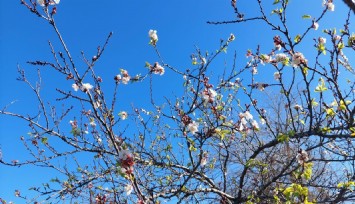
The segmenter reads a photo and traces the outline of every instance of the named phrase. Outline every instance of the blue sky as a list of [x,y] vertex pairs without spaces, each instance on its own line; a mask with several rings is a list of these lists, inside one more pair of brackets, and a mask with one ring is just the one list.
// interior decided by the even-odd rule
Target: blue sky
[[[207,0],[203,1],[169,1],[163,0],[141,1],[86,1],[80,0],[74,1],[62,0],[58,7],[56,18],[57,24],[77,64],[83,65],[80,55],[80,51],[84,51],[86,56],[93,56],[98,45],[102,45],[109,32],[113,31],[114,34],[106,51],[96,67],[102,75],[105,81],[113,80],[113,76],[119,73],[119,68],[125,68],[132,74],[145,73],[144,65],[145,61],[153,63],[158,60],[152,47],[148,45],[148,29],[154,29],[158,31],[159,38],[158,47],[165,61],[171,65],[181,70],[191,67],[190,54],[194,53],[195,45],[204,50],[211,52],[218,48],[220,38],[227,39],[230,33],[234,33],[238,39],[229,49],[229,55],[223,55],[214,65],[217,73],[232,63],[232,53],[237,50],[240,62],[244,63],[244,55],[247,48],[255,49],[257,44],[261,44],[265,51],[273,47],[272,38],[274,34],[271,30],[260,23],[216,26],[207,24],[206,21],[233,20],[235,16],[228,1]],[[48,23],[32,14],[16,0],[0,2],[0,64],[0,108],[16,100],[9,110],[24,114],[37,112],[37,105],[34,96],[24,84],[17,81],[17,64],[25,69],[31,80],[35,80],[36,73],[35,68],[26,64],[27,60],[51,60],[48,39],[60,51],[60,46],[55,34]],[[46,181],[50,173],[45,169],[29,167],[13,168],[0,166],[0,197],[9,200],[16,200],[13,195],[14,189],[21,189],[24,193],[27,188],[34,184],[39,184]],[[19,139],[21,135],[25,135],[28,131],[27,126],[21,121],[8,117],[0,116],[0,143],[3,154],[3,158],[9,160],[27,157]],[[291,34],[297,34],[299,28],[310,24],[311,20],[301,20],[301,14],[313,14],[320,15],[322,0],[304,1],[291,0],[290,4],[297,4],[290,12]],[[130,108],[133,101],[136,106],[146,106],[150,100],[143,93],[149,89],[140,88],[138,84],[122,87],[120,107],[124,110]],[[64,89],[70,89],[71,84],[52,71],[46,68],[42,70],[43,80],[43,94],[51,100],[55,99],[55,88],[59,86]],[[177,78],[168,70],[164,77],[155,77],[154,86],[158,88],[154,91],[157,97],[180,92],[176,87],[182,85],[182,79]],[[325,19],[320,24],[322,30],[325,23],[329,29],[338,24],[337,19],[343,19],[346,11],[341,1],[336,1],[336,13],[328,13]],[[248,1],[237,1],[247,16],[253,16],[257,8]],[[271,9],[271,3],[266,7]],[[272,73],[268,78],[272,79]]]

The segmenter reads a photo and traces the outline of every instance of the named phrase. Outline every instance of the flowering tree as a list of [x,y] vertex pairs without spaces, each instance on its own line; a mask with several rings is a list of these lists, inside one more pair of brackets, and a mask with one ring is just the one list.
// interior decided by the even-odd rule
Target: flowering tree
[[[79,68],[66,45],[55,21],[59,0],[47,0],[29,1],[21,0],[22,4],[31,12],[49,22],[61,43],[63,52],[59,52],[51,45],[52,60],[28,62],[32,65],[49,67],[64,79],[72,82],[72,87],[57,87],[58,100],[67,105],[60,111],[41,95],[40,72],[38,81],[35,86],[26,76],[25,71],[19,68],[19,80],[24,82],[32,89],[38,100],[40,111],[33,116],[9,112],[6,106],[0,111],[1,115],[14,117],[27,122],[30,129],[29,135],[20,139],[33,158],[24,162],[0,160],[2,164],[11,166],[34,165],[48,167],[58,172],[49,183],[32,188],[40,197],[28,198],[17,189],[15,195],[31,201],[55,200],[70,200],[74,202],[97,203],[159,203],[163,201],[194,203],[336,203],[355,200],[355,142],[355,92],[354,71],[347,56],[353,56],[355,48],[355,35],[350,31],[351,10],[340,28],[320,30],[324,16],[336,9],[332,0],[325,1],[319,16],[303,15],[304,21],[310,22],[294,35],[290,30],[287,20],[287,12],[293,5],[287,0],[274,0],[274,10],[266,10],[265,5],[271,2],[255,1],[260,11],[256,17],[246,17],[236,0],[231,1],[232,11],[236,13],[237,19],[229,21],[207,22],[214,25],[262,22],[276,33],[273,38],[274,48],[263,45],[246,51],[246,61],[241,63],[235,54],[233,66],[227,67],[221,75],[215,76],[211,71],[218,56],[224,53],[236,37],[232,34],[220,42],[218,49],[212,53],[205,53],[199,49],[191,55],[192,67],[184,71],[164,62],[159,52],[158,34],[156,30],[148,31],[149,43],[157,54],[158,62],[146,62],[147,73],[140,75],[132,75],[130,70],[123,69],[110,79],[103,79],[96,72],[95,65],[100,59],[113,34],[109,34],[103,46],[99,47],[95,56],[88,58],[82,53],[86,68]],[[167,69],[185,80],[182,86],[183,95],[172,98],[166,97],[166,103],[157,104],[152,96],[150,110],[132,106],[132,111],[118,111],[117,106],[120,87],[164,76]],[[130,120],[132,124],[129,137],[120,125],[123,120]],[[262,78],[257,74],[262,69],[267,69],[270,76]],[[311,43],[307,38],[314,31],[320,36]],[[106,92],[103,83],[114,85],[113,93]],[[315,47],[307,56],[302,48]]]

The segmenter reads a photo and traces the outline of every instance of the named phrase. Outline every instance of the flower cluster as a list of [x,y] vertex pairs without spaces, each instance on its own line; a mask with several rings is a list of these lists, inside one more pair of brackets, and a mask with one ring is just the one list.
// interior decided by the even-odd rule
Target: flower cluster
[[122,120],[126,120],[128,117],[128,116],[127,112],[123,111],[122,111],[118,114]]
[[302,53],[298,52],[297,52],[293,54],[292,57],[292,66],[295,67],[299,67],[301,64],[306,65],[307,65],[308,60],[307,62],[307,60]]
[[326,47],[325,49],[326,38],[320,37],[318,39],[318,43],[317,48],[319,52],[323,52],[323,54],[326,54]]
[[108,197],[105,193],[105,195],[97,194],[95,198],[96,203],[106,203],[108,199]]
[[212,102],[214,101],[216,96],[217,96],[217,92],[211,88],[207,89],[205,89],[202,93],[202,97],[205,102]]
[[[287,55],[284,53],[279,53],[274,55],[270,55],[264,54],[260,55],[261,64],[270,63],[281,63],[286,66],[289,65],[289,59],[288,55]],[[274,58],[271,57],[274,56]]]
[[180,111],[179,110],[179,114],[181,118],[182,125],[183,125],[191,132],[189,133],[196,134],[194,133],[198,132],[199,125],[200,124],[194,121],[187,115]]
[[87,93],[94,87],[89,83],[83,83],[81,89],[83,92]]
[[47,2],[48,4],[49,5],[55,5],[60,3],[60,0],[37,0],[37,3],[41,6],[45,6]]
[[154,46],[156,46],[157,40],[158,42],[158,38],[157,31],[155,30],[149,30],[148,35],[150,39],[149,45],[150,44]]
[[122,173],[128,174],[132,174],[133,172],[134,159],[133,155],[130,151],[126,150],[121,150],[119,153],[119,157],[121,164],[121,168]]
[[283,53],[279,53],[275,55],[275,62],[278,63],[280,62],[284,65],[288,65],[289,61],[289,57],[285,54]]
[[72,128],[75,129],[78,127],[77,122],[76,120],[72,121],[71,119],[69,122]]
[[250,129],[247,126],[248,122],[250,122],[253,129],[255,130],[259,130],[259,126],[256,120],[254,120],[252,115],[251,115],[249,111],[245,111],[244,113],[240,113],[239,115],[240,119],[239,128],[238,128],[240,132],[244,131],[248,131]]
[[333,0],[324,0],[323,3],[324,7],[325,5],[329,11],[334,11],[335,9],[335,5],[333,4]]
[[314,30],[318,30],[319,26],[318,22],[314,21],[313,20],[312,27]]
[[121,74],[116,75],[114,78],[114,81],[115,79],[116,83],[119,83],[120,81],[124,84],[128,84],[129,80],[130,82],[131,77],[128,73],[128,71],[123,69],[120,69]]
[[155,62],[153,66],[148,63],[147,64],[146,66],[150,69],[152,73],[162,75],[166,72],[165,71],[164,67],[163,67],[157,62]]
[[199,123],[198,123],[194,121],[193,121],[187,125],[187,127],[192,134],[196,134],[194,133],[198,132]]
[[74,91],[78,91],[79,89],[86,93],[87,93],[94,87],[89,83],[82,83],[82,84],[79,88],[79,85],[75,83],[76,84],[72,84],[72,89],[73,87]]
[[272,59],[269,55],[263,54],[260,56],[260,59],[263,65],[265,63],[270,63]]
[[304,150],[300,150],[297,155],[296,158],[298,163],[302,165],[308,161],[309,160],[308,153]]
[[276,50],[281,50],[281,49],[284,45],[284,44],[281,39],[280,36],[276,36],[272,39],[274,40],[274,45]]

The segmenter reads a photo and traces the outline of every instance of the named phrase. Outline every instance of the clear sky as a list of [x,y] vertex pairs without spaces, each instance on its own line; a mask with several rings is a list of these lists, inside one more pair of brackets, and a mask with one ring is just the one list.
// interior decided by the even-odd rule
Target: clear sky
[[[238,39],[229,49],[229,55],[222,56],[214,65],[217,73],[224,68],[232,64],[232,53],[237,50],[240,62],[244,63],[244,55],[247,49],[255,49],[259,43],[268,51],[273,45],[273,31],[260,24],[207,25],[206,21],[234,20],[235,16],[228,0],[222,1],[213,0],[195,1],[186,0],[174,1],[161,0],[141,1],[125,1],[107,0],[103,1],[61,0],[55,17],[59,28],[76,62],[82,65],[80,51],[84,51],[86,56],[93,56],[98,45],[102,45],[109,32],[113,31],[114,34],[106,51],[96,67],[102,74],[104,81],[113,80],[113,76],[119,73],[119,68],[126,68],[131,74],[145,73],[144,63],[147,61],[152,63],[158,60],[151,46],[148,45],[148,29],[154,29],[158,31],[159,38],[158,47],[165,61],[179,69],[184,70],[191,66],[190,56],[195,50],[195,45],[204,50],[213,51],[218,47],[220,38],[227,39],[230,33],[234,33]],[[48,44],[49,39],[58,50],[62,51],[54,33],[48,23],[32,14],[18,0],[0,1],[0,109],[11,102],[16,101],[8,110],[24,114],[36,112],[37,106],[34,96],[24,84],[17,81],[17,64],[25,69],[31,80],[35,80],[36,68],[25,64],[30,60],[51,60],[50,50]],[[16,201],[13,193],[15,189],[20,189],[24,194],[31,185],[38,185],[50,178],[49,172],[44,169],[30,167],[12,168],[0,166],[0,198]],[[4,160],[9,160],[26,158],[26,153],[19,139],[21,135],[25,135],[29,129],[23,122],[9,117],[0,116],[0,143]],[[291,8],[289,21],[292,23],[291,34],[296,36],[298,28],[310,24],[311,20],[304,20],[300,17],[304,14],[320,14],[322,9],[322,0],[290,0],[290,4],[299,4]],[[138,106],[145,106],[150,101],[144,93],[148,90],[135,85],[130,85],[121,89],[120,108],[124,110],[129,109],[132,103]],[[43,77],[43,94],[51,100],[55,98],[55,87],[60,87],[69,91],[72,84],[46,68],[42,70]],[[168,69],[166,74],[161,77],[156,77],[154,84],[156,88],[155,95],[159,96],[177,93],[182,89],[174,89],[182,84],[182,79],[176,78]],[[342,2],[338,0],[335,4],[337,13],[328,13],[321,25],[320,29],[336,27],[338,19],[343,19],[347,11]],[[254,1],[237,1],[247,17],[254,16],[256,9]],[[265,1],[266,8],[271,9],[271,1]],[[310,46],[304,49],[314,49]],[[272,74],[268,77],[272,80]]]

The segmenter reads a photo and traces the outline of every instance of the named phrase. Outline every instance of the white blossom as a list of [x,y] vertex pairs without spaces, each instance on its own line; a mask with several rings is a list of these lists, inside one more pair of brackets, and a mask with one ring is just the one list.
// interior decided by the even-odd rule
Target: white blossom
[[241,122],[240,122],[238,130],[241,131],[245,130],[244,129],[243,120],[244,119],[245,123],[246,122],[245,118],[244,118],[242,118]]
[[230,42],[235,40],[235,35],[232,33],[231,33],[229,38],[228,41]]
[[198,132],[198,130],[199,124],[194,121],[191,123],[189,123],[187,127],[192,134],[196,134],[194,133]]
[[281,50],[282,47],[281,44],[278,44],[274,43],[275,49],[277,50]]
[[210,95],[213,99],[214,98],[217,96],[217,92],[215,90],[211,89],[209,89]]
[[270,63],[272,59],[269,55],[263,54],[263,56],[262,54],[260,58],[262,62],[263,63]]
[[122,110],[119,114],[119,116],[120,116],[122,120],[126,120],[128,116],[127,112],[123,111]]
[[[55,5],[60,3],[60,0],[46,0],[47,1],[49,5]],[[41,0],[37,0],[37,3],[41,6],[45,6],[45,0]]]
[[92,119],[89,124],[90,124],[91,127],[96,127],[96,125],[95,120]]
[[201,166],[205,166],[207,163],[207,158],[205,157],[204,156],[201,160]]
[[302,106],[297,104],[295,106],[294,104],[294,109],[298,111],[300,110],[301,112],[303,110]]
[[131,194],[133,190],[133,186],[131,184],[127,184],[124,188],[125,190],[127,195],[130,195]]
[[285,54],[283,53],[279,53],[275,55],[275,58],[276,62],[283,62],[287,60],[288,60],[288,56]]
[[114,79],[118,82],[121,80],[122,80],[122,76],[119,74],[117,75],[116,75]]
[[94,102],[94,108],[96,109],[101,107],[101,102],[102,101],[98,100]]
[[293,54],[292,59],[292,65],[293,67],[297,67],[302,63],[307,64],[307,61],[302,53],[298,52],[297,52]]
[[320,37],[319,36],[318,41],[320,44],[325,44],[326,42],[326,38]]
[[274,79],[276,80],[280,80],[281,76],[281,73],[279,72],[275,72],[274,75]]
[[252,120],[253,118],[253,116],[249,113],[251,112],[247,111],[242,115],[248,120]]
[[264,91],[265,89],[265,87],[263,83],[256,83],[257,87],[259,91]]
[[94,87],[89,83],[83,83],[81,89],[82,91],[87,93],[88,92]]
[[308,153],[304,150],[300,150],[297,155],[296,158],[298,163],[302,165],[303,164],[309,160]]
[[122,83],[124,84],[128,84],[128,83],[130,80],[130,76],[127,76],[122,78]]
[[318,22],[316,22],[314,21],[312,25],[312,27],[314,30],[318,30],[319,26]]
[[148,35],[150,38],[150,44],[154,45],[155,46],[158,40],[158,38],[157,31],[155,30],[149,30]]
[[253,120],[251,124],[254,129],[258,130],[259,129],[259,125],[256,120]]
[[261,117],[260,122],[262,125],[266,124],[266,120],[262,118]]
[[241,124],[246,125],[247,124],[247,120],[243,117],[241,120]]
[[217,96],[217,92],[211,88],[206,90],[205,90],[202,92],[202,96],[203,100],[208,101],[210,100],[214,101],[216,96]]
[[158,62],[155,62],[154,66],[151,66],[151,71],[155,74],[163,75],[165,72],[164,66],[163,68]]
[[72,89],[73,87],[74,91],[78,91],[79,87],[77,84],[72,84]]
[[336,35],[335,37],[334,35],[334,40],[339,41],[337,40],[341,40],[341,36],[340,35]]
[[45,0],[37,0],[37,3],[41,6],[45,6]]
[[258,67],[254,66],[252,67],[252,71],[251,71],[253,75],[257,74],[258,72],[257,68]]
[[323,1],[323,5],[325,5],[329,11],[334,11],[335,10],[335,6],[332,1],[333,0],[325,0],[327,1]]
[[120,68],[121,74],[122,75],[118,75],[114,78],[119,81],[120,80],[121,80],[123,84],[128,84],[128,82],[129,82],[131,78],[130,75],[129,75],[127,70],[121,69]]
[[121,150],[119,153],[119,158],[122,160],[127,160],[127,158],[133,157],[132,153],[128,150]]

